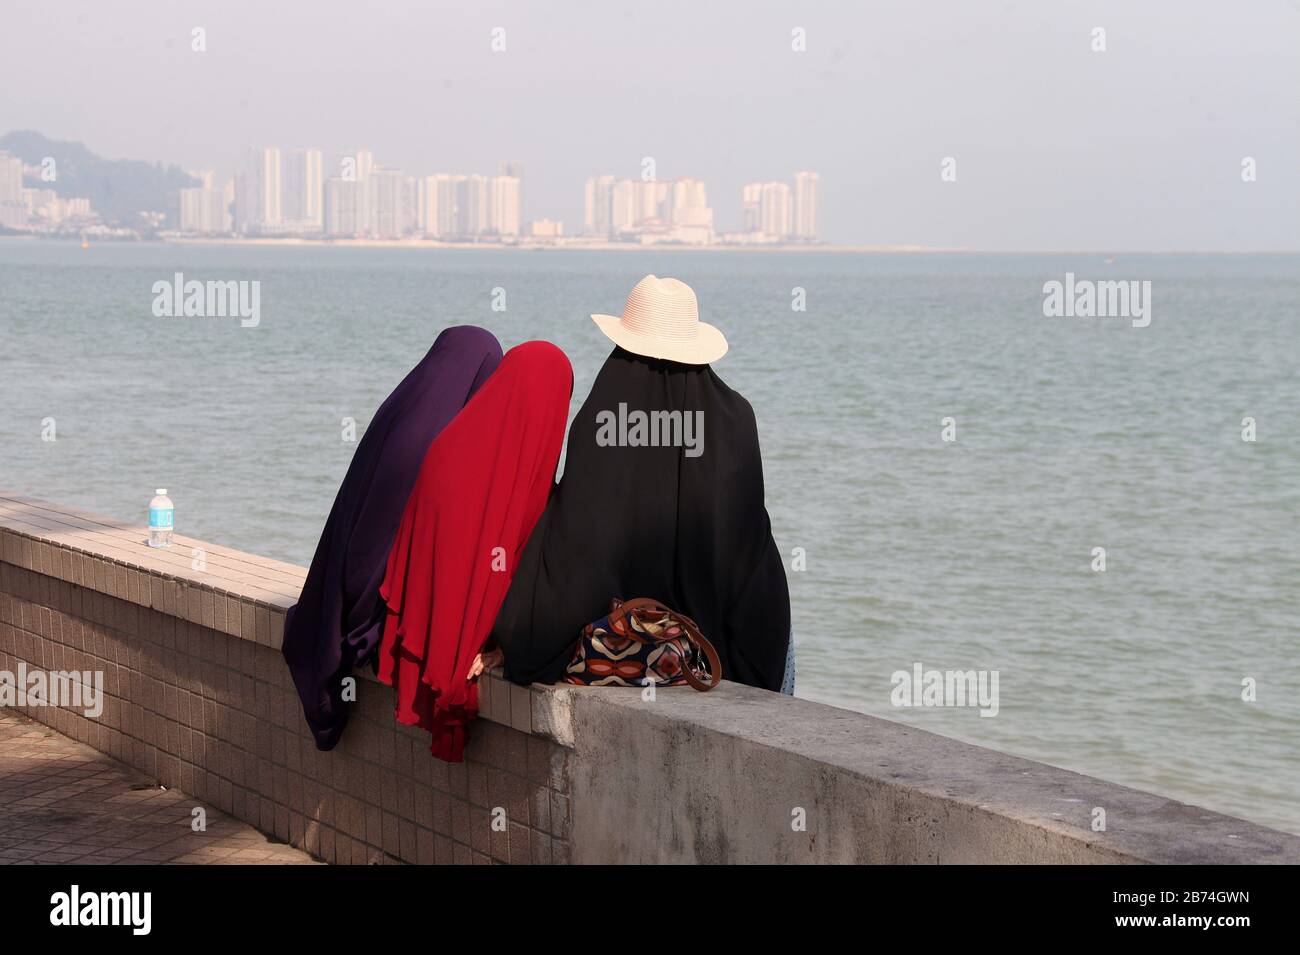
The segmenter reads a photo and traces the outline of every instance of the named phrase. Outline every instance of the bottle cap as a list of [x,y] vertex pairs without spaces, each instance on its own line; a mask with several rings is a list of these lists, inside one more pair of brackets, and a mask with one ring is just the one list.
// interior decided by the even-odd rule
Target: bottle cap
[[163,488],[159,488],[154,491],[157,496],[167,496],[167,489]]

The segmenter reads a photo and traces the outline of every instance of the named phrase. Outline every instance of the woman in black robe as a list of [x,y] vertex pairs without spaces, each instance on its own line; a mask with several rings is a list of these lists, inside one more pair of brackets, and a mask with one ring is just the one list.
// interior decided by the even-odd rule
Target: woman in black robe
[[[526,547],[492,634],[504,655],[505,677],[517,683],[553,683],[562,677],[583,626],[608,612],[611,598],[651,597],[693,618],[721,655],[725,679],[771,690],[782,690],[790,643],[790,603],[783,563],[773,538],[765,504],[761,457],[753,408],[706,364],[692,364],[641,355],[617,346],[604,364],[569,431],[565,471]],[[663,421],[678,428],[676,443],[661,441]]]

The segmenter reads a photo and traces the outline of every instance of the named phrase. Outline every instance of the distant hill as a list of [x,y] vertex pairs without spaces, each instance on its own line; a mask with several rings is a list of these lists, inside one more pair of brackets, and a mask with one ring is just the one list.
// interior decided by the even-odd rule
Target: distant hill
[[168,227],[174,227],[178,221],[178,189],[201,184],[178,166],[135,160],[112,160],[98,156],[80,142],[52,140],[35,131],[23,130],[0,135],[0,147],[31,165],[40,165],[46,157],[54,157],[56,164],[56,179],[52,183],[29,177],[24,184],[31,188],[51,188],[62,197],[88,197],[94,210],[110,225],[138,227],[140,212],[165,213]]

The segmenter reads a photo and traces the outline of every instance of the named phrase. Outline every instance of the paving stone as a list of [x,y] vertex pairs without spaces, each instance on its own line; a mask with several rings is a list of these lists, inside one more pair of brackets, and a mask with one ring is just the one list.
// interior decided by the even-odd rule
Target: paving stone
[[[0,864],[59,863],[112,864],[317,864],[307,854],[286,844],[271,841],[258,831],[178,790],[163,790],[144,775],[102,753],[12,711],[0,709]],[[206,814],[206,832],[192,831],[192,810],[201,805]]]

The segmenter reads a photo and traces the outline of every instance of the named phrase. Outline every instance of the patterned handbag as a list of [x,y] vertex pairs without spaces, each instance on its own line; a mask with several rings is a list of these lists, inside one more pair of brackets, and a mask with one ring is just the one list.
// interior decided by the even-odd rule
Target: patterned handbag
[[626,601],[614,598],[609,615],[585,626],[564,677],[566,683],[599,686],[677,686],[687,684],[702,692],[716,687],[723,677],[720,658],[714,647],[701,633],[693,620],[664,606],[652,598],[638,598]]

